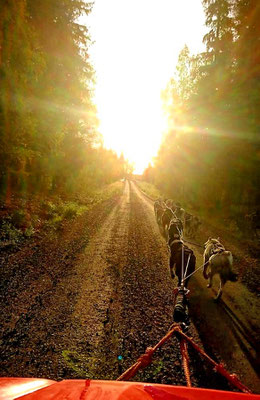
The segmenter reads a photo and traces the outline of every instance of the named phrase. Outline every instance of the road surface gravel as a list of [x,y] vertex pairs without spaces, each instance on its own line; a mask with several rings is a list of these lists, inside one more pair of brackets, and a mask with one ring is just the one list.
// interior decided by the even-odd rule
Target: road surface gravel
[[[168,249],[155,221],[152,202],[143,196],[134,182],[125,181],[121,194],[113,197],[94,207],[85,214],[70,222],[59,233],[35,241],[13,254],[8,252],[0,256],[2,279],[0,288],[2,361],[1,366],[1,376],[45,377],[55,379],[78,378],[115,379],[141,355],[147,347],[155,344],[166,333],[172,322],[173,304],[173,289],[176,283],[170,279],[168,268]],[[259,393],[259,385],[256,373],[255,335],[254,324],[236,314],[226,302],[215,304],[210,293],[201,277],[194,277],[190,280],[192,292],[189,309],[193,320],[188,333],[217,360],[224,361],[232,372],[237,372],[244,383]],[[185,380],[182,368],[178,341],[176,337],[156,353],[153,364],[136,376],[135,380],[184,385]],[[192,381],[195,386],[210,387],[231,390],[225,380],[207,368],[195,352],[191,351],[191,361]],[[233,329],[235,319],[242,334],[235,340],[237,333]],[[252,349],[247,354],[250,341]],[[202,254],[197,253],[198,263]]]

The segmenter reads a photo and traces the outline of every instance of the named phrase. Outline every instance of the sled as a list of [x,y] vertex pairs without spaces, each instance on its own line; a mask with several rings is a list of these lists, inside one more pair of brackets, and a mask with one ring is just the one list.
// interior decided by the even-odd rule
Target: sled
[[217,400],[260,400],[260,395],[230,392],[217,390],[207,389],[160,384],[153,384],[136,382],[93,380],[65,380],[58,382],[46,379],[20,378],[0,378],[0,400],[11,400],[15,399],[28,400],[126,400]]

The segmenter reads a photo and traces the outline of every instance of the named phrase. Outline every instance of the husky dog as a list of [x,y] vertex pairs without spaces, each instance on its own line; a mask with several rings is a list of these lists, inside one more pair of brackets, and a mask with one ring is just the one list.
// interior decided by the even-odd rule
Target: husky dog
[[168,228],[168,234],[166,238],[169,246],[170,244],[170,242],[176,238],[181,238],[183,235],[183,225],[181,220],[175,217],[173,217],[170,222]]
[[155,201],[154,205],[154,209],[156,220],[159,226],[160,224],[161,226],[161,220],[163,213],[165,209],[165,204],[162,199],[159,199]]
[[[173,269],[175,269],[175,273],[178,279],[178,285],[180,286],[182,282],[182,278],[185,278],[185,276],[182,276],[182,262],[184,269],[183,273],[186,272],[186,276],[192,274],[195,270],[196,259],[194,254],[192,250],[185,245],[181,239],[176,239],[171,242],[169,247],[170,249],[170,260],[169,264],[171,277],[174,278],[174,274]],[[188,282],[190,278],[186,278],[185,281],[185,287],[188,287]],[[183,256],[183,261],[181,260]]]
[[176,217],[181,220],[184,225],[185,223],[185,210],[181,207],[180,203],[176,203],[175,209],[174,211],[175,217]]
[[165,202],[166,206],[170,208],[172,208],[173,204],[173,200],[171,199],[167,199]]
[[[182,233],[181,230],[182,225],[181,221],[176,219],[171,221],[168,233],[168,244],[170,252],[170,261],[169,259],[170,274],[173,279],[176,274],[178,281],[179,287],[183,281],[181,280],[195,271],[196,258],[192,250],[186,246],[181,238]],[[185,287],[187,287],[190,277],[185,280]],[[182,272],[182,265],[185,268]],[[173,270],[175,270],[175,274],[174,274]],[[183,273],[186,276],[182,276]]]
[[[203,257],[204,259],[204,264],[208,261],[211,256],[217,252],[220,252],[226,249],[224,247],[219,240],[220,239],[219,237],[216,239],[209,237],[209,238],[205,244],[204,245],[205,249]],[[205,268],[204,266],[203,274],[206,280],[208,278],[204,273]]]
[[[226,251],[224,247],[218,239],[209,238],[205,244],[204,259],[204,264],[203,275],[205,279],[209,278],[209,282],[207,286],[209,289],[212,285],[212,281],[215,274],[219,274],[220,278],[220,283],[218,292],[215,300],[220,299],[224,285],[229,280],[235,283],[238,279],[238,275],[232,269],[233,259],[231,251]],[[209,275],[207,272],[208,266],[210,269]]]
[[166,208],[165,208],[161,218],[162,229],[163,231],[163,235],[167,241],[167,236],[168,230],[171,220],[175,217],[174,213],[172,209],[166,206]]

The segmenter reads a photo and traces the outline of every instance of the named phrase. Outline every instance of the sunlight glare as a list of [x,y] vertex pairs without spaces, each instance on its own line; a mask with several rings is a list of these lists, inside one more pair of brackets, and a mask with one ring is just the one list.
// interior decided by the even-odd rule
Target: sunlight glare
[[168,81],[173,75],[179,52],[186,43],[193,53],[203,50],[201,39],[205,33],[203,28],[204,16],[200,0],[181,0],[183,1],[164,0],[160,2],[152,0],[109,0],[96,0],[91,14],[87,19],[86,23],[90,28],[91,39],[96,42],[90,48],[92,62],[96,71],[96,92],[95,97],[100,123],[100,131],[104,138],[105,146],[114,150],[119,154],[123,152],[126,158],[135,163],[135,172],[141,173],[156,154],[160,145],[163,132],[167,129],[166,120],[163,113],[160,96]]

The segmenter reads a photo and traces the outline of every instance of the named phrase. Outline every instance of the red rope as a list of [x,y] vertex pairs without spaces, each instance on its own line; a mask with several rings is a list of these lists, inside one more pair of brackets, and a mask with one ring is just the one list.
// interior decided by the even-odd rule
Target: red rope
[[224,367],[222,363],[218,364],[205,353],[194,341],[181,331],[180,333],[183,338],[189,343],[191,344],[196,351],[198,351],[201,356],[206,359],[216,372],[220,373],[223,376],[233,385],[239,389],[243,392],[248,393],[252,393],[251,390],[244,385],[242,383],[235,374],[230,374]]
[[189,358],[187,348],[187,342],[182,338],[180,342],[180,346],[182,358],[183,366],[184,371],[187,384],[188,387],[192,387],[191,383],[189,365]]
[[173,334],[179,337],[184,370],[187,383],[187,386],[191,386],[189,366],[189,361],[187,349],[187,343],[189,343],[202,357],[208,361],[215,371],[219,373],[227,379],[231,384],[245,393],[251,393],[251,390],[244,385],[242,383],[235,374],[231,374],[224,368],[223,364],[218,364],[205,353],[192,339],[182,332],[181,327],[177,324],[173,324],[170,329],[164,337],[153,347],[148,347],[145,353],[138,358],[137,362],[125,371],[116,381],[128,380],[135,376],[139,369],[144,368],[152,363],[152,357],[155,351],[162,346],[165,342],[169,340]]
[[160,347],[172,336],[176,329],[180,329],[179,326],[178,326],[174,324],[173,326],[163,338],[153,347],[148,347],[146,350],[145,354],[144,354],[138,358],[137,362],[134,364],[129,368],[118,378],[117,379],[118,381],[131,379],[141,368],[150,365],[152,361],[152,357],[155,351]]

